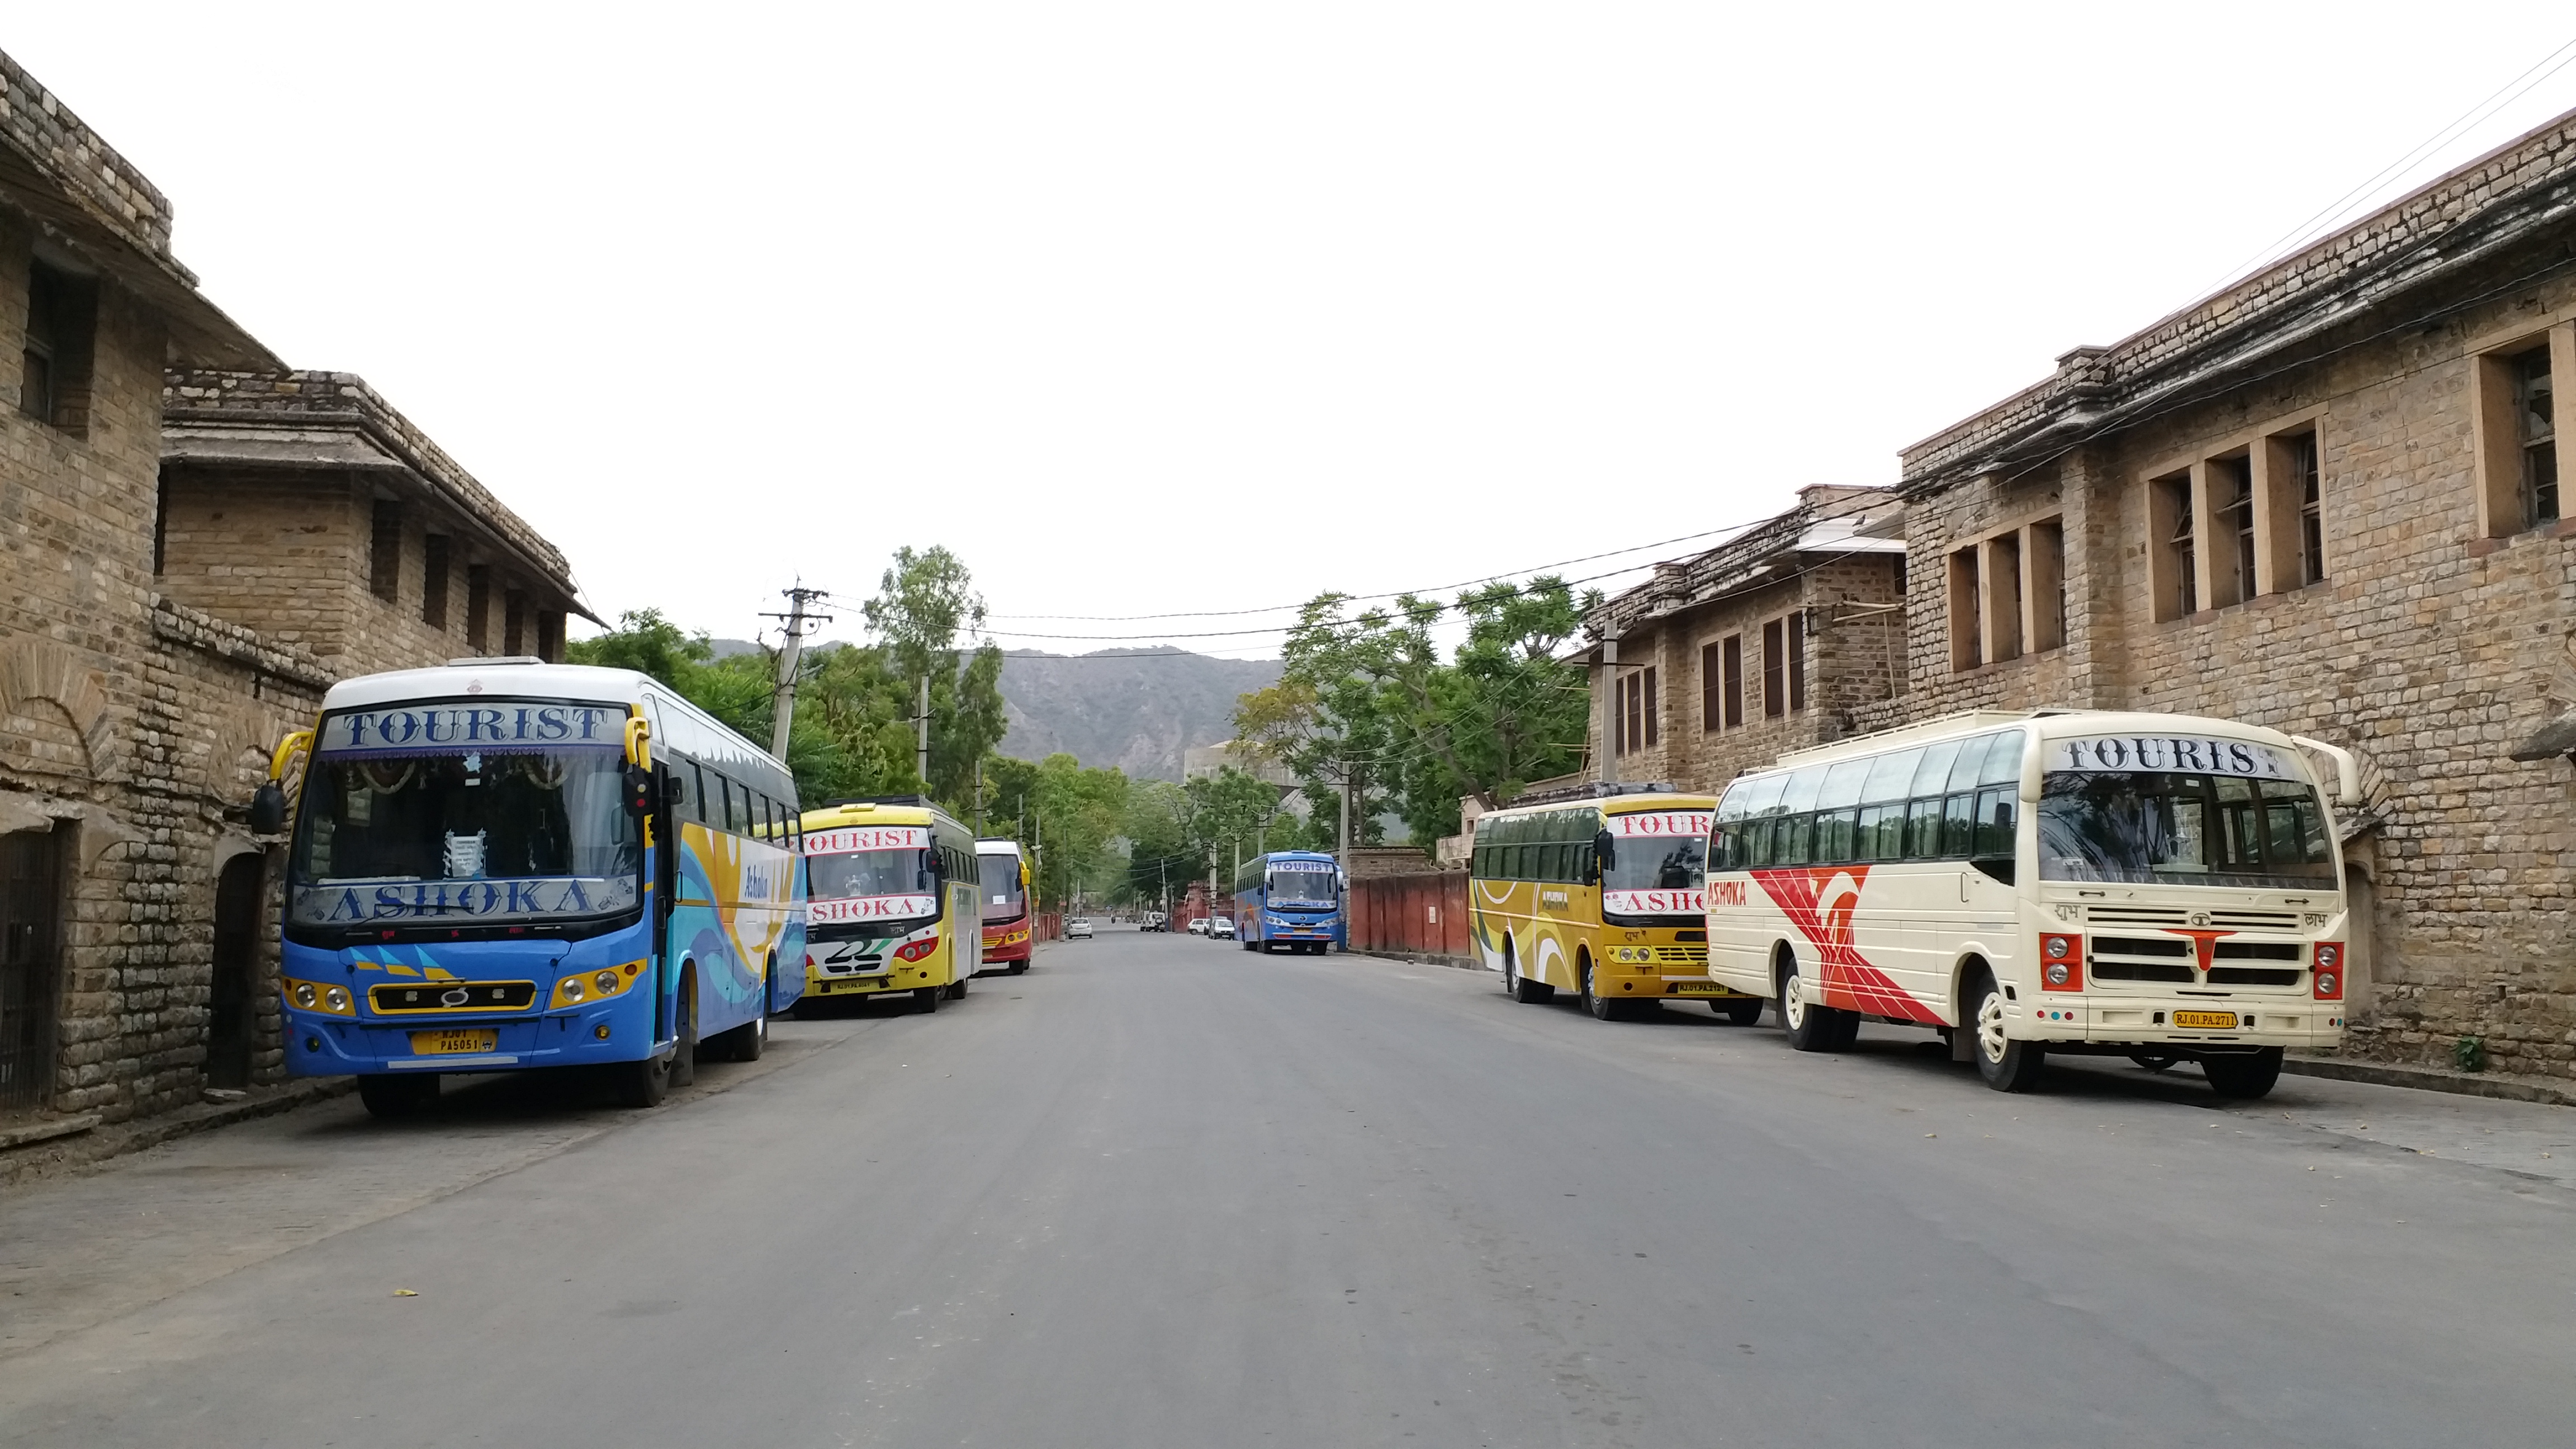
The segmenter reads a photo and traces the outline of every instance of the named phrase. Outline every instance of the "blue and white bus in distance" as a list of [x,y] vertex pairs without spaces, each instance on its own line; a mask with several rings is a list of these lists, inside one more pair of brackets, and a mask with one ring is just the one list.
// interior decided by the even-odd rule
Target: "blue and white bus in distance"
[[1234,913],[1237,938],[1246,951],[1271,952],[1283,946],[1290,951],[1323,954],[1346,942],[1346,920],[1343,908],[1345,879],[1331,855],[1301,851],[1275,851],[1247,860],[1235,880]]
[[280,744],[253,822],[282,829],[286,767],[305,754],[286,883],[281,976],[287,1070],[295,1076],[355,1075],[370,1112],[399,1116],[435,1097],[442,1074],[568,1067],[598,1068],[628,1105],[649,1106],[693,1078],[698,1052],[755,1060],[765,1047],[768,1017],[802,994],[805,898],[795,785],[780,762],[644,674],[522,658],[486,658],[345,680],[327,693],[315,728]]

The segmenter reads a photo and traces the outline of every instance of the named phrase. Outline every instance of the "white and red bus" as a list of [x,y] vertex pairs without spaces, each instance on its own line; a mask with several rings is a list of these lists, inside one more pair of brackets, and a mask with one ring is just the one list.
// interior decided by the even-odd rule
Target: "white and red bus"
[[[1735,990],[1771,997],[1792,1045],[1812,1052],[1849,1046],[1863,1019],[1936,1029],[2000,1091],[2030,1090],[2048,1053],[2130,1056],[2149,1066],[2195,1059],[2220,1095],[2254,1099],[2271,1090],[2286,1048],[2329,1049],[2341,1041],[2348,923],[2332,804],[2358,801],[2355,759],[2337,746],[2230,721],[2165,714],[2038,711],[1968,713],[1796,753],[1732,781],[1716,809],[1706,881],[1710,976]],[[2312,759],[2332,762],[2334,787],[2321,790]]]

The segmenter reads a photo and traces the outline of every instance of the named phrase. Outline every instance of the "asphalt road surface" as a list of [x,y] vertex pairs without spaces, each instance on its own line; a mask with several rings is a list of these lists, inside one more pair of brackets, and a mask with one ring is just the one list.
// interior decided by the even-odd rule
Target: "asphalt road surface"
[[456,1086],[427,1121],[375,1125],[344,1102],[230,1130],[0,1199],[0,1255],[23,1331],[0,1347],[0,1442],[16,1445],[1466,1446],[2567,1444],[2576,1434],[2576,1201],[2565,1111],[2288,1078],[2269,1102],[2222,1107],[2186,1068],[2158,1078],[2125,1066],[2056,1070],[2044,1095],[2005,1098],[1897,1032],[1823,1058],[1690,1007],[1635,1025],[1506,1001],[1489,975],[1360,958],[1255,957],[1222,942],[1118,932],[1048,948],[1026,977],[990,977],[931,1017],[881,1010],[781,1027],[771,1060],[646,1114],[516,1080]]

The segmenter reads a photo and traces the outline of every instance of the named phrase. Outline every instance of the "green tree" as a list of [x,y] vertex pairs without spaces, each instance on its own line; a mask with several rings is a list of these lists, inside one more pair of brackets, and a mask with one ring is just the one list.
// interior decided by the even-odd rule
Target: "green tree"
[[704,665],[713,658],[712,640],[706,633],[689,634],[667,619],[657,608],[647,608],[621,613],[617,627],[591,639],[568,641],[564,649],[567,662],[640,671],[687,695],[686,672]]
[[[988,642],[968,653],[959,648],[960,635],[981,629],[987,611],[964,562],[942,545],[922,550],[898,547],[876,595],[863,606],[863,614],[881,652],[884,673],[903,687],[894,717],[909,720],[917,709],[922,681],[929,681],[931,732],[929,778],[917,786],[954,810],[971,810],[975,772],[1008,730],[998,683],[1003,660],[999,648]],[[906,774],[918,778],[918,754]]]

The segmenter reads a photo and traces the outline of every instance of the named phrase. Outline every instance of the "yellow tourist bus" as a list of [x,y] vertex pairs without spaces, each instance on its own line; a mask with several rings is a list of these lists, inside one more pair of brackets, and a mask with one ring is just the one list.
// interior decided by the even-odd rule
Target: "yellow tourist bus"
[[802,814],[803,854],[807,872],[806,1003],[899,991],[910,991],[919,1011],[935,1012],[943,998],[962,998],[981,963],[980,878],[975,836],[969,829],[920,795],[842,801]]
[[1524,1004],[1550,1000],[1558,988],[1576,992],[1594,1017],[1614,1019],[1651,1012],[1662,999],[1708,1000],[1716,1013],[1744,1025],[1757,1020],[1763,1000],[1710,981],[1702,889],[1705,848],[1716,799],[1648,787],[1608,785],[1486,814],[1476,821],[1470,887],[1470,932],[1485,967],[1502,973],[1505,990]]

